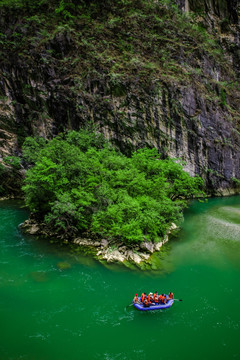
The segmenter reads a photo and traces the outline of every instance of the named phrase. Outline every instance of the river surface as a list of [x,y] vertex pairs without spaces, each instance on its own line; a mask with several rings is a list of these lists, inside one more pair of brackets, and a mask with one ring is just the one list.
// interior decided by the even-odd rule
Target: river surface
[[[159,257],[160,269],[155,271],[134,271],[115,266],[105,266],[86,256],[81,256],[73,253],[65,246],[59,247],[46,241],[23,235],[17,226],[28,217],[27,211],[17,201],[4,201],[0,202],[0,351],[0,360],[96,360],[147,360],[151,358],[169,360],[182,359],[187,360],[240,359],[240,196],[210,199],[207,203],[194,202],[186,212],[182,231],[177,238],[168,243]],[[184,300],[176,303],[169,309],[154,312],[141,312],[130,306],[134,293],[156,291],[163,292],[173,291],[176,298]]]

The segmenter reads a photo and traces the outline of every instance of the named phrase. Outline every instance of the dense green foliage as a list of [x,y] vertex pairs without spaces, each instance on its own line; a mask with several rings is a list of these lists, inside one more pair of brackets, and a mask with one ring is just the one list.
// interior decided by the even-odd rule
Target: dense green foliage
[[192,178],[184,171],[179,163],[170,159],[162,160],[156,149],[142,149],[135,152],[129,158],[114,149],[99,135],[83,130],[79,132],[71,132],[57,137],[45,144],[41,141],[27,138],[23,149],[25,160],[36,164],[27,171],[24,189],[27,204],[32,212],[58,234],[70,237],[89,231],[93,234],[130,242],[139,242],[145,239],[155,241],[165,234],[171,223],[181,218],[181,211],[186,204],[186,199],[200,194],[203,183],[199,177]]

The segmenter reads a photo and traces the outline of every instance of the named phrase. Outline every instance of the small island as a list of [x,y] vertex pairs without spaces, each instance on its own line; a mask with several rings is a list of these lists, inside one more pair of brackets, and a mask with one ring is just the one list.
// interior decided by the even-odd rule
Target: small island
[[136,264],[146,261],[154,251],[159,251],[162,245],[168,241],[168,236],[182,220],[182,213],[190,198],[204,196],[203,181],[199,176],[192,177],[183,170],[183,166],[179,160],[162,157],[155,148],[151,149],[147,148],[139,149],[127,156],[111,145],[102,135],[92,131],[82,129],[61,134],[49,141],[42,138],[27,138],[23,146],[23,157],[28,167],[23,188],[26,204],[31,211],[30,219],[25,222],[23,228],[32,234],[40,234],[49,237],[55,237],[64,242],[92,248],[98,258],[111,262],[116,261],[120,262],[131,261]]

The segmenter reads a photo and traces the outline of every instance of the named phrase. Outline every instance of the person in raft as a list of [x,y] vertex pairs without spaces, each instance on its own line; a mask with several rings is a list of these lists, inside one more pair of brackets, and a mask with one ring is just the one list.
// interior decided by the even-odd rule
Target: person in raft
[[141,300],[143,304],[146,297],[147,297],[146,292],[143,292],[141,295]]
[[173,299],[174,298],[174,294],[171,292],[169,292],[167,300],[168,299],[169,301],[169,299]]
[[153,293],[151,291],[148,296],[148,303],[151,303],[149,304],[154,303],[153,297]]
[[158,294],[156,290],[153,296],[154,303],[157,304],[159,303]]
[[148,300],[147,295],[144,299],[143,305],[144,307],[148,307],[152,304],[148,302]]
[[166,304],[167,301],[166,296],[165,294],[161,294],[159,297],[159,302],[163,304]]
[[138,294],[135,294],[133,301],[134,303],[138,303],[139,302],[138,298]]

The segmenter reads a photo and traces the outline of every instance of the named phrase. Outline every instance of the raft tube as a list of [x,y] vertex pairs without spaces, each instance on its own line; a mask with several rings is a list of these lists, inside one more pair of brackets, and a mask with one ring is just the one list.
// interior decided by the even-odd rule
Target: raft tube
[[134,303],[133,301],[133,306],[137,309],[141,311],[148,311],[164,309],[168,308],[172,306],[174,302],[174,299],[169,299],[166,304],[152,304],[148,307],[144,307],[143,303],[142,302],[140,296],[139,299],[139,303]]

